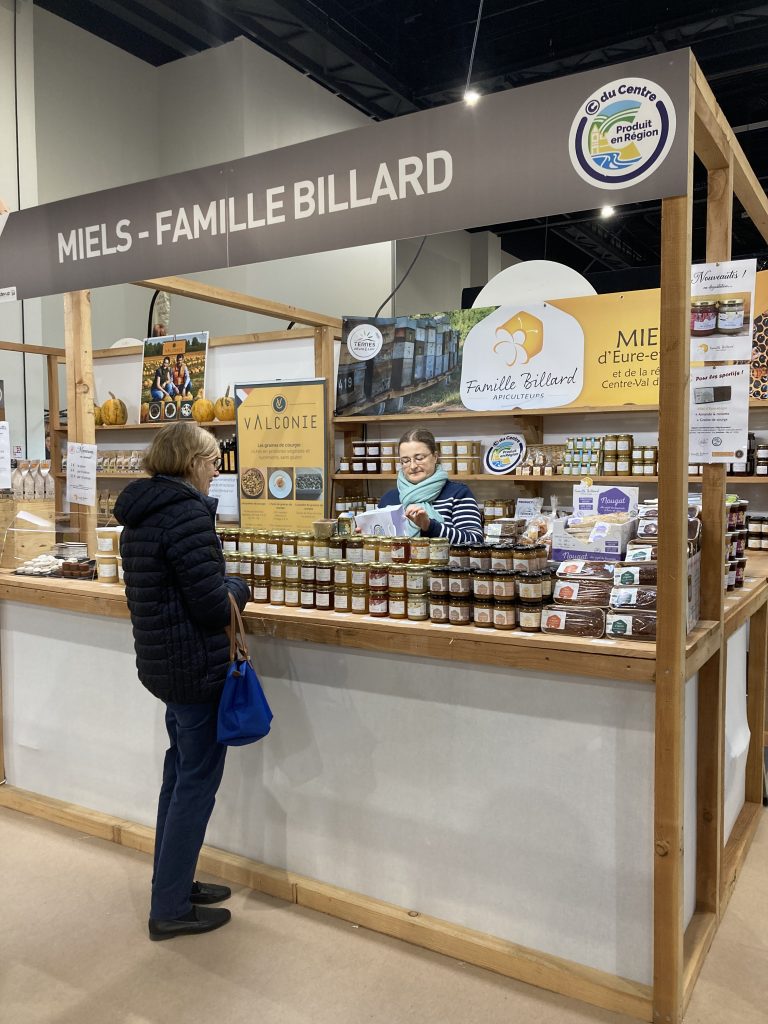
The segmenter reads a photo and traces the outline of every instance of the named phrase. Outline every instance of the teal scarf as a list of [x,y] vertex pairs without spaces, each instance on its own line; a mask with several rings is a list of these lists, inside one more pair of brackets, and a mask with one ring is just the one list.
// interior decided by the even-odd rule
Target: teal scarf
[[[442,516],[430,503],[439,495],[448,479],[448,475],[443,467],[438,465],[433,475],[417,483],[411,483],[405,476],[402,469],[398,472],[397,487],[400,500],[404,509],[413,504],[422,505],[431,520],[441,523],[444,521]],[[409,535],[413,536],[421,532],[417,525],[408,520]]]

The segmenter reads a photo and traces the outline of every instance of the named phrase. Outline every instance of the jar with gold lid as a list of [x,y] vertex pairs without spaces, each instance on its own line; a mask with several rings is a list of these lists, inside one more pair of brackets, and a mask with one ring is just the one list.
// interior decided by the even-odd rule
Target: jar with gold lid
[[617,436],[617,457],[623,454],[630,456],[633,450],[634,442],[633,435],[629,434],[621,434]]
[[392,552],[393,538],[387,537],[379,538],[378,551],[378,561],[381,563],[390,563],[393,561],[392,556]]
[[254,579],[264,579],[269,577],[269,559],[263,554],[257,554],[252,557],[252,575]]
[[269,581],[267,577],[254,579],[251,590],[251,594],[252,600],[256,603],[268,603],[269,599]]
[[493,622],[494,628],[504,630],[514,629],[517,624],[517,615],[515,602],[510,600],[502,600],[496,599],[494,603],[493,618]]
[[315,562],[312,558],[300,558],[300,580],[303,582],[314,582],[316,569]]
[[403,619],[407,618],[407,595],[405,590],[389,590],[389,617],[393,619]]
[[239,534],[236,529],[228,528],[223,528],[220,534],[222,549],[225,553],[238,551],[238,544]]
[[413,621],[426,621],[429,617],[429,609],[426,591],[422,592],[409,591],[407,594],[407,619]]
[[378,562],[368,563],[368,581],[369,589],[374,590],[386,590],[389,586],[389,566]]
[[319,584],[315,583],[315,607],[319,610],[330,610],[333,605],[333,586],[330,584]]
[[360,536],[350,536],[346,538],[345,557],[348,562],[359,563],[363,563],[363,538]]
[[266,553],[271,557],[281,554],[281,546],[282,536],[279,531],[271,531],[267,534],[266,545]]
[[301,560],[296,556],[280,556],[284,558],[284,579],[287,581],[299,580],[301,573]]
[[237,548],[241,553],[249,554],[253,554],[253,549],[254,531],[241,529],[239,533]]
[[315,583],[307,581],[300,584],[300,599],[301,607],[305,609],[310,609],[315,607]]
[[329,584],[333,582],[333,571],[334,567],[337,563],[329,559],[318,560],[316,559],[314,564],[315,566],[315,581],[319,584]]
[[296,535],[296,555],[301,558],[305,559],[309,559],[313,557],[314,552],[313,535],[308,532],[301,532]]
[[618,435],[606,435],[604,439],[603,451],[605,455],[616,455],[618,448]]
[[406,566],[406,588],[409,593],[427,593],[430,574],[429,566],[412,563]]
[[394,537],[389,539],[391,540],[391,561],[397,563],[407,563],[410,559],[410,547],[411,549],[410,539],[405,537]]
[[286,580],[284,590],[285,599],[284,602],[286,607],[299,607],[300,603],[300,583],[297,578],[293,580]]
[[453,625],[469,625],[472,617],[472,602],[469,594],[454,594],[449,596],[449,623]]
[[429,605],[430,617],[430,621],[437,624],[447,624],[449,620],[449,598],[447,594],[434,594],[430,596]]
[[430,537],[412,537],[410,544],[410,561],[413,563],[424,564],[428,564],[430,560]]
[[448,564],[450,555],[450,543],[448,538],[439,537],[435,538],[429,538],[429,561],[434,564]]
[[239,569],[240,559],[239,554],[235,551],[228,551],[224,553],[225,573],[228,576],[235,576],[239,575]]
[[691,302],[690,330],[692,337],[705,337],[714,334],[717,326],[717,305],[713,299],[703,299]]
[[475,599],[473,606],[473,623],[476,627],[483,628],[493,628],[494,624],[494,603],[492,597],[482,597]]
[[350,588],[347,586],[335,586],[333,602],[334,611],[339,612],[350,612]]
[[388,563],[388,587],[392,590],[406,590],[406,566],[398,563]]
[[278,579],[272,578],[270,584],[270,590],[269,603],[276,605],[285,605],[285,581],[282,579]]
[[388,617],[388,591],[382,590],[369,591],[368,598],[368,613],[373,617]]
[[274,556],[270,558],[270,580],[285,581],[285,559],[281,556]]
[[744,298],[731,298],[719,299],[717,314],[717,333],[721,335],[737,335],[742,333],[744,329],[744,315],[745,307]]
[[363,538],[363,561],[369,563],[377,561],[378,549],[378,538],[375,536],[367,536]]
[[332,560],[343,560],[345,556],[346,538],[341,536],[336,535],[329,538],[328,542],[329,548],[328,557]]
[[313,542],[313,557],[317,560],[328,560],[330,556],[329,551],[329,538],[315,538]]
[[267,552],[267,532],[262,530],[253,532],[253,554],[265,555]]
[[359,563],[353,562],[349,562],[350,576],[350,585],[353,587],[368,587],[369,583],[369,564],[361,562]]
[[335,586],[349,587],[351,584],[351,565],[346,561],[338,561],[333,563],[333,581]]
[[350,609],[353,614],[368,614],[368,609],[369,593],[367,587],[350,587]]
[[479,599],[486,599],[491,600],[493,593],[493,586],[495,574],[489,571],[479,571],[474,573],[472,578],[473,594],[476,601]]

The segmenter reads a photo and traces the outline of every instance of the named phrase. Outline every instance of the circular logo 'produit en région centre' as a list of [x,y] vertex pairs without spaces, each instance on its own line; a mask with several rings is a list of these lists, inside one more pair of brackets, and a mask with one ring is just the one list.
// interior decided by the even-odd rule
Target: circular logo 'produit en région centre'
[[671,99],[664,89],[648,79],[630,77],[613,81],[594,91],[581,105],[572,123],[569,138],[569,153],[575,170],[588,183],[607,189],[620,189],[634,185],[651,175],[664,160],[674,140],[676,125],[675,111]]

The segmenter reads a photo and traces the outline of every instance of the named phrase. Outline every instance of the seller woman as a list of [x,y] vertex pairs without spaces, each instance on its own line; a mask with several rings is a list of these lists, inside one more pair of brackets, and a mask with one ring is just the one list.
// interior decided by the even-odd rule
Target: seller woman
[[406,432],[399,441],[399,469],[396,488],[385,493],[379,503],[379,507],[402,504],[412,535],[448,538],[451,544],[482,543],[483,533],[480,512],[476,499],[466,485],[449,479],[445,470],[439,463],[436,442],[432,433],[421,427]]

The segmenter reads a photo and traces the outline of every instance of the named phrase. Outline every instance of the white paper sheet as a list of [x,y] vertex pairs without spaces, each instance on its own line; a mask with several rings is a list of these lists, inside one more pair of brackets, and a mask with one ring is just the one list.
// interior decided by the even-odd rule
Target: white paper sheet
[[0,489],[11,489],[11,452],[9,426],[8,422],[2,421],[0,424]]
[[67,501],[86,506],[96,506],[96,478],[97,446],[89,444],[68,442],[67,447]]

